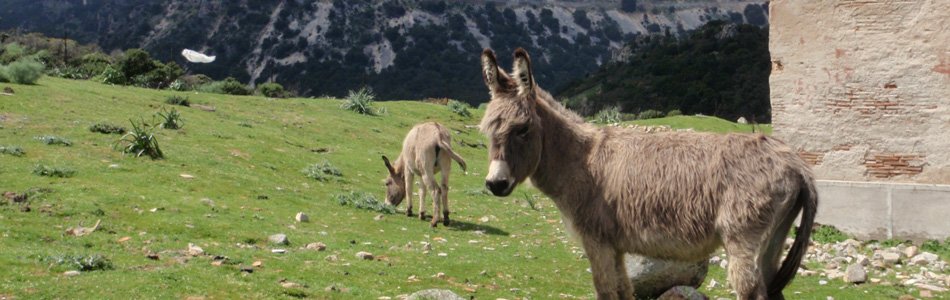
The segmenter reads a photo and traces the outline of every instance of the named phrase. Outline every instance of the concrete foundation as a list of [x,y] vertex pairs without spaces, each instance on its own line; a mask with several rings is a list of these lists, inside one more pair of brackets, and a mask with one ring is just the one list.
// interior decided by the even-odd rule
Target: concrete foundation
[[844,232],[863,240],[872,240],[897,239],[918,242],[930,239],[936,239],[943,241],[950,236],[950,185],[858,182],[818,180],[817,185],[820,199],[816,222],[820,224],[831,225]]

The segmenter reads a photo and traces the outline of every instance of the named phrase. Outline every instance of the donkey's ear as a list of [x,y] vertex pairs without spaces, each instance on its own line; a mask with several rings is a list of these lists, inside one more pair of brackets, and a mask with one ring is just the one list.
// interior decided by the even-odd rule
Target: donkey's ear
[[391,174],[395,174],[396,173],[388,158],[386,156],[382,156],[382,160],[383,160],[385,165]]
[[519,48],[514,51],[514,65],[513,69],[517,89],[519,95],[524,95],[532,90],[534,86],[534,80],[529,55],[523,48]]
[[481,56],[482,74],[486,84],[492,93],[511,87],[511,81],[505,73],[498,68],[496,56],[491,49],[485,49]]

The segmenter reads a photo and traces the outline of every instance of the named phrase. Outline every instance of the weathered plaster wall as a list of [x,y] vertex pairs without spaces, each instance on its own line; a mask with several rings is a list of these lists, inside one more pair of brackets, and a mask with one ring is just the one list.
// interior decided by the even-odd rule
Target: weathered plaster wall
[[884,181],[950,184],[950,0],[772,0],[770,4],[770,51],[772,62],[770,81],[774,134],[798,149],[813,165],[819,179],[869,181]]

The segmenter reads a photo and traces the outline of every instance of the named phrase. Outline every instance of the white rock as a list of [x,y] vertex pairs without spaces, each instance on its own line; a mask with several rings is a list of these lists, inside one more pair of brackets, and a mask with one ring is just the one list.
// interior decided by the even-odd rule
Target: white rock
[[919,254],[919,251],[917,246],[909,246],[904,249],[902,254],[903,254],[904,257],[911,258]]
[[201,256],[205,254],[205,251],[200,247],[192,243],[189,243],[187,253],[191,256]]
[[711,265],[718,266],[722,260],[719,256],[715,256],[714,254],[709,260],[709,265]]
[[302,212],[298,212],[295,217],[296,221],[301,222],[309,222],[309,218],[306,214]]
[[911,263],[917,265],[927,265],[939,260],[939,256],[936,255],[928,252],[924,252],[914,256],[911,259]]
[[859,264],[855,263],[848,266],[844,274],[844,281],[850,283],[863,283],[867,281],[867,274],[863,266]]
[[76,276],[81,274],[81,272],[79,271],[73,270],[69,270],[71,271],[66,271],[61,275],[66,276]]
[[896,253],[885,252],[882,256],[883,260],[884,263],[892,266],[898,264],[900,261],[900,255]]
[[289,244],[289,240],[285,234],[277,234],[273,235],[268,238],[269,242],[276,244]]
[[361,259],[368,260],[373,260],[374,258],[374,257],[371,253],[363,251],[361,251],[356,253],[356,257]]
[[715,288],[722,287],[722,284],[721,284],[714,279],[711,279],[709,284],[708,287],[709,288]]
[[867,256],[859,254],[855,256],[855,263],[859,264],[863,266],[869,266],[870,264],[870,260]]
[[819,285],[825,285],[829,282],[828,281],[824,280],[819,280]]
[[917,284],[916,287],[922,290],[929,290],[935,292],[944,293],[942,292],[946,292],[949,290],[947,288],[939,287],[934,285],[926,284]]

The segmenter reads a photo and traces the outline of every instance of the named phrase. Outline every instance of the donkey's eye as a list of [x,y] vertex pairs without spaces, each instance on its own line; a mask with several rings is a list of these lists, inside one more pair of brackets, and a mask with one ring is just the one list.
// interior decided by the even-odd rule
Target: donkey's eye
[[529,128],[527,127],[522,127],[515,131],[515,133],[516,135],[521,138],[524,138],[527,134],[529,130]]

